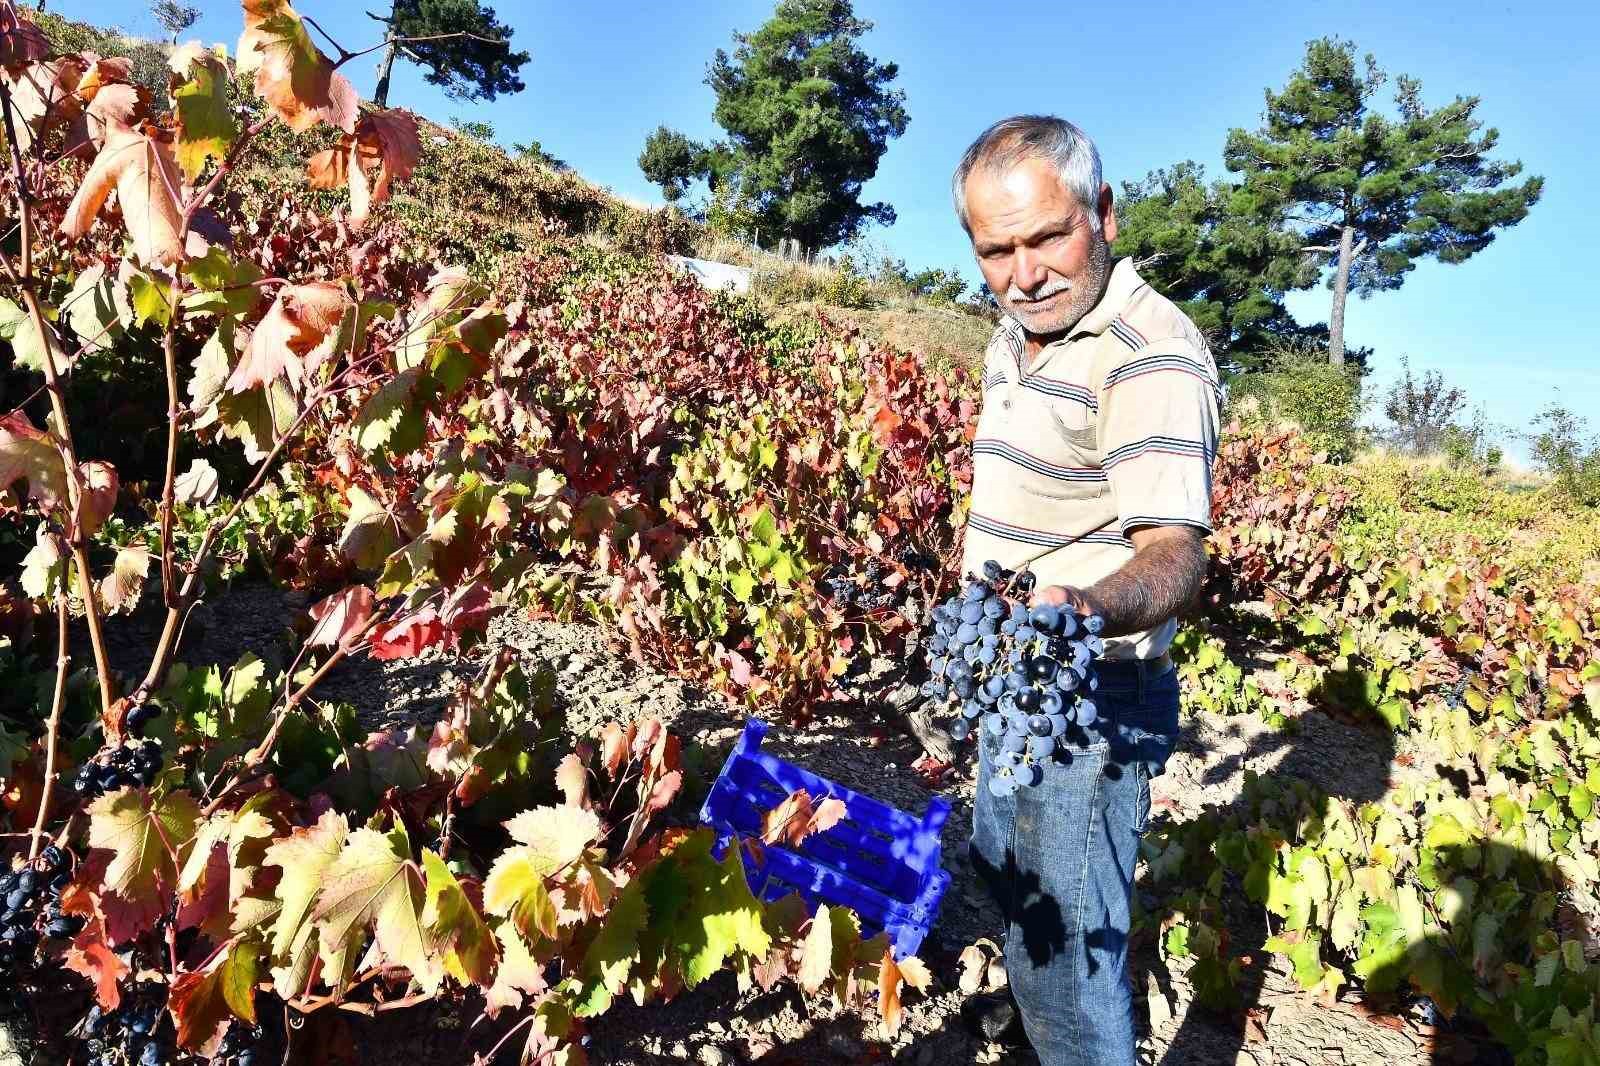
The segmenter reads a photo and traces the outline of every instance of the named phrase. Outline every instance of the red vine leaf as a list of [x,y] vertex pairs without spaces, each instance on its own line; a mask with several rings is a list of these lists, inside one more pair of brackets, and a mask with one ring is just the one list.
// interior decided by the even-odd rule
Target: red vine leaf
[[410,177],[420,156],[421,149],[415,117],[402,109],[368,112],[360,118],[354,133],[348,135],[335,147],[317,153],[307,163],[308,182],[313,188],[330,189],[348,185],[351,197],[350,223],[358,229],[369,215],[371,205],[387,200],[392,182]]
[[445,628],[435,609],[430,606],[389,624],[376,627],[372,634],[369,653],[374,659],[385,660],[415,658],[428,648],[440,642],[445,637]]
[[0,0],[0,66],[11,67],[21,66],[43,59],[50,51],[49,41],[36,24],[20,15],[11,0]]
[[253,1025],[256,1020],[254,997],[259,960],[259,946],[253,941],[235,938],[226,943],[203,968],[179,974],[170,989],[168,1008],[174,1020],[178,1044],[185,1049],[210,1057],[214,1055],[234,1016]]
[[310,608],[310,615],[316,622],[307,642],[313,646],[342,646],[347,648],[359,639],[371,618],[375,601],[372,591],[365,586],[350,586],[326,598]]
[[120,981],[131,973],[131,967],[124,961],[105,943],[87,929],[80,933],[68,950],[63,963],[66,968],[90,980],[94,987],[96,1001],[106,1013],[117,1009],[121,1001]]

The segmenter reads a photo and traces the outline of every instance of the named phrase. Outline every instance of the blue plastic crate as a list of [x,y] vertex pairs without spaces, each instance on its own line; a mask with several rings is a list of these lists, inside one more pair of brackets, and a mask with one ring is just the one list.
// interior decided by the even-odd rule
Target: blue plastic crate
[[726,761],[701,810],[700,821],[716,830],[719,857],[736,837],[760,837],[764,816],[797,789],[805,789],[817,805],[831,796],[844,802],[847,816],[827,831],[810,835],[795,848],[763,844],[759,861],[745,855],[747,876],[753,893],[770,902],[797,890],[813,912],[818,903],[847,906],[860,916],[865,936],[887,931],[896,959],[915,952],[928,932],[951,877],[941,866],[941,832],[950,811],[949,801],[935,796],[921,819],[759,750],[768,726],[752,717]]

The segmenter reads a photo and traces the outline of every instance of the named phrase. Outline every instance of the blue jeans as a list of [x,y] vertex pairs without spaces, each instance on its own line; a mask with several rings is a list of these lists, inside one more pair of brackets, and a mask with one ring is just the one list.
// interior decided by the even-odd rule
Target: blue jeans
[[1103,664],[1097,701],[1101,719],[1047,765],[1040,785],[997,799],[986,788],[999,744],[986,730],[980,731],[980,761],[971,855],[976,870],[1006,916],[1005,955],[1009,986],[1041,1066],[1134,1066],[1133,1003],[1126,966],[1132,885],[1139,840],[1150,813],[1149,780],[1162,772],[1175,743],[1179,724],[1179,691],[1175,670],[1151,677],[1144,664]]

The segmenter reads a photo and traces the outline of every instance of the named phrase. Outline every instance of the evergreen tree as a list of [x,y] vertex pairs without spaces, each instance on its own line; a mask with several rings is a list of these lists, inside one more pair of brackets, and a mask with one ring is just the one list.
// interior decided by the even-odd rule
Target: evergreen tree
[[392,68],[398,54],[426,69],[425,81],[443,88],[448,97],[460,100],[494,100],[498,95],[517,93],[526,88],[517,72],[530,59],[528,53],[510,51],[511,27],[498,22],[494,10],[473,0],[394,0],[387,17],[372,16],[385,25],[386,47],[380,64],[374,102],[379,106],[387,106]]
[[1480,99],[1466,96],[1431,111],[1422,103],[1420,82],[1404,75],[1395,78],[1396,115],[1382,114],[1371,105],[1388,78],[1370,54],[1359,68],[1352,43],[1333,39],[1310,41],[1303,61],[1280,93],[1267,89],[1264,123],[1257,131],[1231,130],[1224,154],[1229,170],[1242,174],[1241,191],[1262,206],[1275,205],[1303,239],[1303,248],[1333,267],[1329,354],[1335,364],[1345,359],[1344,320],[1348,292],[1364,297],[1379,291],[1398,289],[1419,258],[1432,256],[1445,263],[1460,263],[1491,243],[1498,230],[1521,221],[1539,197],[1544,179],[1535,176],[1514,185],[1523,166],[1489,159],[1498,141],[1498,130],[1484,128],[1476,116]]
[[1207,183],[1202,165],[1187,160],[1150,173],[1140,182],[1124,182],[1117,212],[1119,230],[1114,254],[1131,257],[1143,277],[1162,293],[1179,304],[1229,362],[1244,369],[1260,362],[1267,340],[1304,333],[1283,305],[1284,293],[1315,284],[1319,271],[1303,250],[1300,236],[1282,225],[1238,184],[1222,181]]
[[706,147],[663,127],[651,134],[640,157],[641,168],[673,200],[695,179],[705,179],[716,202],[736,205],[741,225],[819,249],[854,238],[867,222],[893,223],[895,211],[885,203],[862,204],[859,197],[862,184],[873,176],[890,139],[902,135],[908,123],[903,91],[889,89],[899,71],[894,63],[879,63],[856,45],[872,24],[856,18],[849,0],[780,0],[772,18],[753,34],[736,34],[733,54],[718,49],[705,79],[718,96],[713,116],[729,137]]
[[181,4],[173,0],[156,0],[151,6],[152,13],[158,22],[169,35],[170,44],[176,45],[181,34],[186,31],[198,21],[201,11],[196,7]]

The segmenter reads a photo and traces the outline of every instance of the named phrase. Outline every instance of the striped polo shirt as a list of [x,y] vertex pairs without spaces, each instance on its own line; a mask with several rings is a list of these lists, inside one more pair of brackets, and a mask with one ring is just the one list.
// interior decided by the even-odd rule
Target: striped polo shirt
[[[1135,554],[1126,534],[1140,526],[1181,525],[1211,531],[1211,472],[1218,439],[1219,376],[1205,340],[1187,316],[1140,278],[1129,259],[1116,261],[1103,300],[1065,336],[1045,346],[1027,366],[1021,323],[1005,319],[988,344],[982,378],[983,404],[974,442],[973,486],[965,538],[963,573],[977,573],[990,558],[1013,570],[1028,565],[1042,585],[1086,587],[1118,569]],[[1166,651],[1177,629],[1173,619],[1151,630],[1106,640],[1107,658],[1154,658]]]

